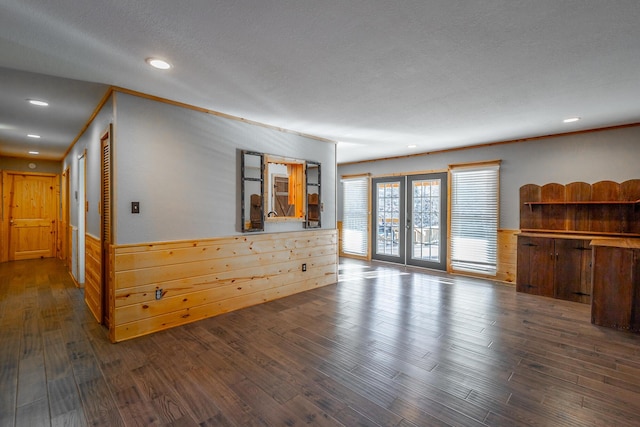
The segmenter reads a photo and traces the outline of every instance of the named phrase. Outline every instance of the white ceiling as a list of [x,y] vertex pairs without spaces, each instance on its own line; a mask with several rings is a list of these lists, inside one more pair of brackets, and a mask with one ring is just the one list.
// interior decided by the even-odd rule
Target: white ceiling
[[[640,2],[636,0],[404,0],[400,1],[364,0],[187,0],[85,1],[0,0],[0,125],[0,155],[24,156],[34,143],[23,136],[34,129],[43,136],[37,143],[42,156],[60,158],[83,126],[110,84],[276,126],[338,141],[338,161],[342,163],[616,125],[640,122]],[[153,55],[168,59],[175,67],[165,73],[148,67],[144,59]],[[23,102],[27,97],[46,97],[52,104],[44,112]],[[580,122],[564,124],[562,118],[581,116]],[[38,74],[65,78],[55,80]]]

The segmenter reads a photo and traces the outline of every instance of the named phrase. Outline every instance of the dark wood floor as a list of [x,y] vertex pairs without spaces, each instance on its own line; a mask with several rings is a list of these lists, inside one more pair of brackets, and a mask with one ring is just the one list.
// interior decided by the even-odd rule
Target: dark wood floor
[[115,345],[108,342],[105,330],[93,321],[83,303],[82,291],[74,287],[61,263],[51,259],[0,264],[0,426],[128,426],[139,425],[276,426],[327,425],[331,426],[534,425],[539,426],[640,425],[640,336],[597,327],[589,323],[589,306],[518,293],[511,287],[487,281],[343,260],[338,284]]

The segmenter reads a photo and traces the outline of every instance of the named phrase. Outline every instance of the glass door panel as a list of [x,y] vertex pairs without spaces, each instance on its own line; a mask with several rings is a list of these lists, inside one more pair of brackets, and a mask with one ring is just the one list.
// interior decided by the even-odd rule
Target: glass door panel
[[372,201],[373,206],[374,224],[372,236],[373,248],[372,258],[382,260],[396,262],[404,262],[405,220],[405,213],[404,178],[392,177],[394,178],[377,178],[372,180],[373,194]]
[[407,176],[409,190],[407,195],[409,199],[407,205],[408,212],[407,216],[408,220],[406,227],[408,235],[407,240],[407,264],[444,270],[446,266],[446,209],[447,173],[442,173],[435,174]]

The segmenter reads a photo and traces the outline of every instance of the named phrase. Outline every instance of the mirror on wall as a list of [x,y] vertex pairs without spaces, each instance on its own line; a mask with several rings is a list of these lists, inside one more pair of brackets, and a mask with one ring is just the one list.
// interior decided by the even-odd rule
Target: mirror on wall
[[305,228],[320,228],[321,224],[320,217],[322,209],[320,186],[321,178],[320,163],[316,162],[271,155],[243,150],[241,154],[241,220],[243,232],[264,231],[265,223],[274,222],[301,222]]

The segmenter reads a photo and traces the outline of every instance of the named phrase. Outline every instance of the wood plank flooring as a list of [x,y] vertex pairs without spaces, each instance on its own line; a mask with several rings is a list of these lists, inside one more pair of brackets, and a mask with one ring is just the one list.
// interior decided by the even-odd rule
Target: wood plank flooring
[[121,343],[110,344],[105,329],[96,324],[83,301],[82,291],[75,288],[61,262],[53,259],[0,263],[0,426],[400,426],[640,426],[640,336],[591,325],[588,305],[516,293],[513,287],[482,280],[381,264],[342,260],[338,284]]

